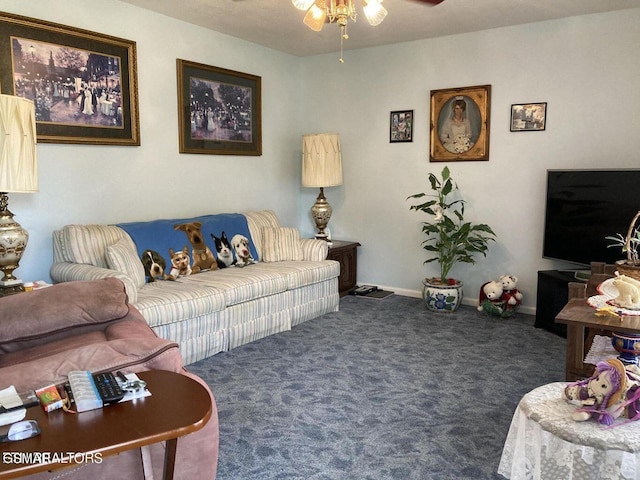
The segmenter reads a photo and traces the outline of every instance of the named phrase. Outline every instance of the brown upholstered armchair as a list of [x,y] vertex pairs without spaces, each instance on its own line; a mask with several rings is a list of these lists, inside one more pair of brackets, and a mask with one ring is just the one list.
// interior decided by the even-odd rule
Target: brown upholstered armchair
[[[190,376],[210,390],[202,380],[186,371],[176,343],[157,337],[137,310],[129,304],[123,283],[113,277],[104,280],[61,283],[47,288],[0,298],[0,389],[14,385],[19,392],[35,389],[52,383],[59,384],[65,382],[67,373],[72,370],[137,372],[157,369],[173,371]],[[142,449],[127,451],[112,457],[107,457],[99,464],[91,464],[34,475],[27,478],[66,478],[97,479],[161,477],[164,454],[164,444],[155,444]],[[178,440],[175,470],[175,478],[215,478],[218,454],[218,421],[215,401],[212,394],[213,416],[203,428]]]

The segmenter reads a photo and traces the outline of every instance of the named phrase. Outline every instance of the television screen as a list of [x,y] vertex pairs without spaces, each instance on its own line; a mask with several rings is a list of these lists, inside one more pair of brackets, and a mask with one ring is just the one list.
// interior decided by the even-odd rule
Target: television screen
[[640,170],[548,170],[543,251],[543,257],[586,265],[593,261],[612,263],[627,257],[619,248],[607,248],[612,242],[604,238],[619,233],[626,236],[629,225],[635,215],[640,209]]

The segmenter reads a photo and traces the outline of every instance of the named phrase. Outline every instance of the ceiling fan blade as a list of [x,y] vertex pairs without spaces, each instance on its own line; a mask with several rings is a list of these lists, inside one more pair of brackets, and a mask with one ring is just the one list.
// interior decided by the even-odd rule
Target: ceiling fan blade
[[426,3],[432,5],[438,5],[438,4],[443,2],[445,0],[413,0],[422,3]]

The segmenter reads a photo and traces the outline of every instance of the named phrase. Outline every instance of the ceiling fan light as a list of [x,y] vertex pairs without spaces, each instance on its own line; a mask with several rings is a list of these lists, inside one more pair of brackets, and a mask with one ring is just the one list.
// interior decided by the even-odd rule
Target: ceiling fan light
[[326,9],[321,8],[317,2],[308,9],[308,10],[302,22],[311,29],[315,31],[320,31],[323,27],[327,16]]
[[314,3],[315,0],[292,0],[292,4],[298,9],[305,11],[309,9]]
[[388,13],[386,9],[382,6],[381,1],[383,0],[365,0],[363,8],[364,13],[367,20],[370,25],[375,26],[379,25],[384,20]]

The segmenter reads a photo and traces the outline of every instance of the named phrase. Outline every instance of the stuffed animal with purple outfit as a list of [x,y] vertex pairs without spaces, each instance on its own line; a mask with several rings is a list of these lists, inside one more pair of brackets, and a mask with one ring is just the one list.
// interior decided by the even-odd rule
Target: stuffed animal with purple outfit
[[636,365],[625,365],[616,358],[612,358],[598,363],[592,376],[584,380],[568,384],[564,390],[564,397],[579,407],[572,415],[572,419],[576,421],[585,421],[591,418],[595,417],[599,423],[609,426],[613,424],[616,418],[626,418],[630,421],[640,420],[640,368]]

